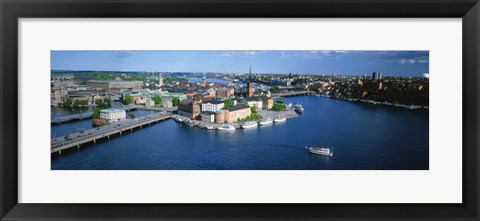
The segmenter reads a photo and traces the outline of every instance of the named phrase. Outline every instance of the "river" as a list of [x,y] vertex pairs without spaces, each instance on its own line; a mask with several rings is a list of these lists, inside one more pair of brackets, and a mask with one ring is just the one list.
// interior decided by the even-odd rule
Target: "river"
[[[427,110],[412,110],[401,108],[345,101],[313,96],[303,96],[284,99],[288,102],[304,104],[305,112],[300,117],[287,120],[287,122],[255,128],[231,131],[214,131],[191,127],[169,120],[120,136],[85,146],[72,152],[52,157],[51,168],[55,170],[429,170],[429,115]],[[67,133],[87,126],[90,122],[88,120],[59,125],[52,125],[52,136]],[[304,149],[305,145],[313,146],[318,145],[333,147],[335,154],[331,157],[311,154]]]

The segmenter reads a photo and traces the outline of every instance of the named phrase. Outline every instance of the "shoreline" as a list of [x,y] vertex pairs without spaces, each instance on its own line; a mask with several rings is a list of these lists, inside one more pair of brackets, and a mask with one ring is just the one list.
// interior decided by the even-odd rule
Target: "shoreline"
[[360,102],[369,104],[380,105],[395,107],[399,107],[414,110],[429,110],[429,106],[411,105],[401,104],[397,104],[384,101],[386,102],[384,102],[369,100],[361,99],[343,98],[339,98],[326,95],[317,95],[319,94],[313,96],[320,97],[331,98],[331,99],[348,101],[353,102]]
[[[219,128],[226,126],[231,126],[237,129],[246,129],[241,127],[242,123],[238,122],[226,123],[207,123],[200,120],[192,120],[190,118],[176,114],[171,117],[178,123],[185,123],[186,120],[191,120],[192,123],[190,126],[210,130],[219,130]],[[275,111],[262,110],[258,112],[263,118],[261,119],[272,119],[272,121],[278,117],[282,116],[287,120],[299,117],[299,114],[292,109],[291,110],[287,110],[279,112]],[[253,122],[257,122],[257,127],[263,126],[259,124],[260,120],[256,121],[250,121]],[[268,126],[277,122],[273,122],[264,126]],[[181,122],[180,122],[176,119],[181,119]],[[283,123],[282,121],[278,123]],[[235,129],[230,129],[233,130]]]

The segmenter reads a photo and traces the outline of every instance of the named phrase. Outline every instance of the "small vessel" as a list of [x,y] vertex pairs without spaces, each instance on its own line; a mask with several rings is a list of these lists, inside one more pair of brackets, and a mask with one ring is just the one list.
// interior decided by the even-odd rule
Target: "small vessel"
[[287,103],[286,105],[286,109],[290,110],[292,107],[293,106],[292,103]]
[[257,127],[258,125],[258,123],[254,121],[249,121],[251,122],[247,122],[241,125],[242,128],[247,129],[245,128],[250,128]]
[[192,121],[190,120],[186,120],[185,122],[188,126],[192,126],[193,127],[194,126]]
[[296,104],[294,108],[294,110],[300,113],[303,113],[304,111],[304,109],[302,105],[300,104]]
[[268,118],[264,120],[262,120],[258,123],[261,125],[265,125],[273,123],[273,120],[269,118]]
[[328,148],[319,146],[317,147],[311,147],[305,146],[306,149],[311,153],[322,155],[331,156],[333,156],[333,148]]
[[213,126],[209,125],[205,127],[209,130],[211,130],[215,129]]
[[274,119],[274,122],[277,123],[285,122],[286,120],[286,118],[282,116],[280,117],[278,117]]
[[184,121],[179,117],[176,117],[175,120],[176,121],[180,123]]
[[225,130],[226,131],[235,130],[235,127],[231,125],[225,125],[223,126],[218,128],[218,130]]

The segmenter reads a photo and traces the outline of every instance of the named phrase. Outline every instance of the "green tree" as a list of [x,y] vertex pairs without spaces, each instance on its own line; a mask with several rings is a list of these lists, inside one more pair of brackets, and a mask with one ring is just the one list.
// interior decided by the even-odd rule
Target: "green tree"
[[63,105],[66,106],[72,106],[73,102],[73,100],[74,99],[68,98],[64,101]]
[[178,106],[179,104],[179,99],[177,98],[173,98],[172,101],[172,106]]
[[126,95],[128,96],[125,96],[124,100],[125,104],[131,104],[133,100],[133,99],[130,95]]
[[256,114],[257,112],[257,105],[255,105],[251,107],[251,112],[252,114]]
[[279,99],[280,100],[276,100],[276,103],[283,104],[284,104],[284,101]]
[[278,86],[274,86],[270,88],[270,92],[274,93],[278,93],[280,90]]
[[229,100],[225,100],[224,103],[224,108],[230,107],[234,106],[234,104],[232,100],[228,99]]
[[161,103],[161,97],[158,95],[154,96],[152,99],[155,103],[155,105],[157,105]]
[[276,102],[276,104],[275,102],[272,106],[272,110],[277,111],[282,111],[286,109],[286,105],[285,104]]
[[100,118],[100,110],[101,112],[102,108],[95,108],[94,113],[93,111],[92,117],[93,119],[97,119]]
[[136,117],[137,116],[133,113],[129,113],[128,115],[131,119],[135,119]]
[[104,98],[103,101],[105,103],[106,107],[110,107],[111,105],[111,99],[109,98]]

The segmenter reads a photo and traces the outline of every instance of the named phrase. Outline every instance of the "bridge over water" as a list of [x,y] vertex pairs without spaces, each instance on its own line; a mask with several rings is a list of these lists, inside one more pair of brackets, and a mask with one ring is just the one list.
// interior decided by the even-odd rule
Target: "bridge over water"
[[313,91],[290,91],[292,92],[278,93],[272,93],[271,96],[274,97],[287,97],[300,96],[313,95],[316,93]]
[[[63,123],[75,120],[80,120],[92,118],[93,112],[84,112],[84,113],[68,115],[55,117],[51,118],[51,124],[56,124]],[[123,106],[119,109],[123,109],[127,111],[141,109],[142,107],[143,106],[135,105],[121,105]]]
[[84,132],[70,134],[65,136],[52,139],[51,146],[51,153],[61,153],[61,151],[75,147],[80,148],[80,145],[92,142],[95,143],[99,139],[105,138],[110,138],[111,135],[121,134],[126,131],[132,131],[137,128],[141,128],[144,126],[154,124],[165,120],[173,117],[173,115],[168,113],[164,114],[155,113],[138,118],[134,119],[128,119],[124,121],[120,121],[109,125],[91,129],[83,131]]

